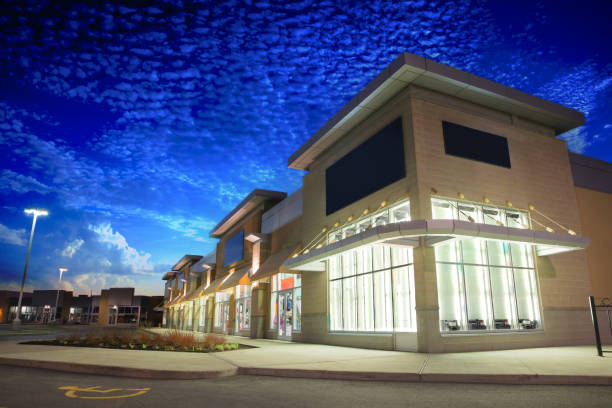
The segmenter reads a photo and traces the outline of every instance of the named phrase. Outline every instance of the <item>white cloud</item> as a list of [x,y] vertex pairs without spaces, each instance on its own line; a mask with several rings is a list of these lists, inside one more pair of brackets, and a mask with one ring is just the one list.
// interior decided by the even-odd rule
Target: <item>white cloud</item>
[[121,252],[122,262],[131,268],[133,273],[139,274],[156,275],[153,273],[154,265],[150,260],[151,254],[149,253],[142,253],[128,244],[124,236],[117,231],[114,231],[109,223],[96,226],[89,226],[89,229],[97,234],[99,241],[117,249]]
[[79,248],[83,245],[84,241],[83,239],[78,238],[70,242],[69,242],[63,250],[62,249],[61,255],[65,257],[72,258],[73,256]]
[[2,242],[14,245],[25,246],[26,244],[26,229],[19,229],[17,230],[11,229],[1,224],[0,225],[0,242]]
[[50,187],[29,176],[25,176],[7,169],[5,169],[0,174],[0,189],[5,190],[12,191],[23,194],[28,192],[33,191],[43,194],[45,194],[51,191]]

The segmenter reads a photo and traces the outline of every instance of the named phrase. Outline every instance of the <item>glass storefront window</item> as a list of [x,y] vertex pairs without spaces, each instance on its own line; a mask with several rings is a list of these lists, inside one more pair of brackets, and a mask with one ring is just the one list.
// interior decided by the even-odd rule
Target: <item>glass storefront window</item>
[[329,280],[329,331],[371,332],[412,331],[416,330],[416,316],[414,308],[414,273],[412,263],[412,249],[407,247],[392,247],[384,245],[366,245],[329,258],[328,262]]
[[278,337],[290,337],[294,331],[301,331],[301,274],[278,273],[272,277],[272,288],[270,308],[270,330],[278,330]]
[[236,288],[236,326],[237,330],[246,330],[250,328],[251,299],[251,286],[247,285],[238,285]]
[[[445,242],[435,247],[440,327],[442,332],[490,330],[520,330],[540,328],[539,302],[532,247],[525,244],[470,238],[464,238]],[[528,227],[528,217],[526,213],[516,210],[456,202],[449,203],[447,200],[432,198],[432,213],[435,218],[472,219],[476,222],[522,228]]]
[[215,295],[215,314],[214,325],[216,328],[220,328],[226,331],[229,325],[229,318],[230,298],[231,294],[227,292],[217,292]]
[[348,223],[336,230],[331,231],[328,235],[328,244],[338,241],[358,233],[363,232],[373,227],[381,226],[390,223],[396,223],[410,220],[410,210],[409,201],[405,201],[390,207],[381,209],[370,214],[361,217],[350,223]]

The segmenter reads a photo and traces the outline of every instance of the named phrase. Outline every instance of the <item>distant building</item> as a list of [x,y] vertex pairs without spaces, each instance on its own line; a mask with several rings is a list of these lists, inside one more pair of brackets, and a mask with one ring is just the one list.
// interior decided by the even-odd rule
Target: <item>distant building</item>
[[[19,291],[14,291],[0,290],[0,323],[8,323],[14,319],[16,315],[17,305],[18,305]],[[32,293],[24,292],[22,299],[22,320],[30,322],[33,316],[32,307]]]
[[[156,327],[162,324],[163,309],[157,307],[163,304],[163,296],[134,296],[134,288],[112,288],[103,290],[101,295],[81,295],[74,297],[71,291],[60,290],[58,295],[57,289],[45,290],[36,290],[32,293],[23,292],[21,319],[24,322],[47,324],[53,323],[66,324],[96,324],[102,326],[137,326],[143,324]],[[0,290],[0,323],[9,323],[15,318],[19,292]]]

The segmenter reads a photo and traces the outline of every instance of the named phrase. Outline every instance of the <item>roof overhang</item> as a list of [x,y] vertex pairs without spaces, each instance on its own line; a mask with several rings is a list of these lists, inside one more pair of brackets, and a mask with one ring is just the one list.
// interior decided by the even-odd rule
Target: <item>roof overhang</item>
[[175,277],[178,273],[174,271],[171,271],[167,272],[163,275],[162,280],[168,280]]
[[202,258],[191,266],[190,268],[190,272],[195,272],[199,273],[202,272],[206,272],[209,270],[214,269],[216,265],[215,263],[211,263],[206,261],[206,258]]
[[198,255],[184,255],[172,268],[173,271],[180,271],[184,266],[188,264],[192,264],[202,259],[202,256]]
[[409,53],[402,53],[338,112],[297,150],[288,158],[288,167],[306,170],[315,159],[319,155],[348,132],[356,125],[402,90],[412,84],[527,119],[554,129],[557,135],[585,124],[585,116],[580,112],[566,107],[449,66]]
[[406,222],[394,223],[372,228],[321,248],[285,261],[284,266],[289,269],[307,271],[325,271],[324,261],[330,257],[360,246],[371,244],[378,244],[408,247],[417,247],[423,244],[431,247],[451,240],[465,238],[476,238],[521,243],[535,246],[538,256],[546,256],[569,251],[584,249],[589,245],[589,239],[582,236],[554,233],[536,230],[514,228],[455,220],[417,220]]
[[210,235],[212,238],[219,238],[246,215],[264,201],[269,200],[276,202],[280,202],[288,196],[285,192],[281,192],[268,190],[257,189],[253,191],[228,214],[214,227]]

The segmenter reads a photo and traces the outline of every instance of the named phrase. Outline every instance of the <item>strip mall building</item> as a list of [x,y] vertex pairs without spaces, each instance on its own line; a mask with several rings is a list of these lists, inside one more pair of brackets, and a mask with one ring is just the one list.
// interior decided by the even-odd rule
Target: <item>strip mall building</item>
[[555,137],[585,123],[582,113],[412,54],[402,54],[369,84],[288,159],[288,167],[305,170],[302,187],[292,194],[255,189],[214,228],[210,236],[219,239],[216,251],[206,256],[185,255],[165,276],[165,325],[172,328],[305,342],[424,352],[446,352],[584,344],[593,342],[587,296],[612,296],[612,279],[605,267],[611,249],[612,164],[568,153],[565,142]]

